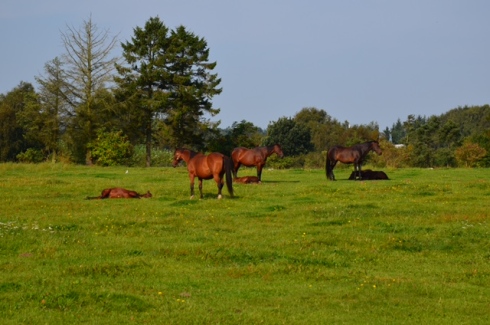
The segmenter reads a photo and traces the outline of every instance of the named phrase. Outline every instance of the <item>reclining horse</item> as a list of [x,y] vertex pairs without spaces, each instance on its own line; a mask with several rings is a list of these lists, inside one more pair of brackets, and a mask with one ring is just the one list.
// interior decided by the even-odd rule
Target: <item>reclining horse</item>
[[251,184],[255,183],[256,184],[260,184],[261,182],[257,176],[245,176],[241,177],[237,177],[233,179],[234,182],[239,183],[247,184]]
[[[389,179],[386,173],[382,171],[375,171],[368,169],[364,170],[362,170],[361,173],[362,180],[389,180]],[[357,174],[354,170],[350,175],[349,180],[356,180],[357,176]]]
[[100,199],[125,198],[151,198],[152,194],[148,191],[144,194],[140,194],[135,191],[129,190],[122,188],[109,188],[103,190],[100,196],[94,197],[86,197],[87,200],[92,199]]

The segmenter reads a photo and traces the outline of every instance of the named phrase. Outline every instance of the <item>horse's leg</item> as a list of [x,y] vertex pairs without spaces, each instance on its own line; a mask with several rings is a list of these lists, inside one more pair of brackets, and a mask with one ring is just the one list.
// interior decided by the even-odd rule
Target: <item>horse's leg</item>
[[361,163],[359,162],[355,162],[355,164],[354,162],[355,172],[357,175],[356,179],[361,180],[362,180],[361,169]]
[[336,181],[335,176],[333,170],[336,165],[337,161],[338,160],[333,160],[335,161],[330,161],[330,167],[331,165],[330,174],[331,172],[330,178],[332,181]]
[[257,173],[258,181],[261,182],[261,177],[263,166],[262,164],[258,164],[257,167]]
[[202,200],[203,196],[202,187],[203,180],[202,178],[198,178],[199,180],[199,185],[200,197]]
[[190,187],[191,195],[190,199],[193,199],[194,197],[194,184],[195,176],[193,175],[189,175],[190,179]]
[[233,172],[234,178],[237,178],[237,174],[239,167],[240,169],[241,163],[239,162],[235,162],[234,165]]
[[221,199],[222,197],[222,189],[224,185],[222,175],[220,178],[220,175],[214,175],[214,179],[217,185],[218,189],[218,197],[216,198]]

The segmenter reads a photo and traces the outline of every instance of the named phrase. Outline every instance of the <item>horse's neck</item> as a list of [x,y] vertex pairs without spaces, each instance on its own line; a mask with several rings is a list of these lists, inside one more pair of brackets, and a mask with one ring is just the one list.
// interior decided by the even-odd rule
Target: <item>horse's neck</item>
[[272,146],[265,147],[266,151],[266,155],[267,157],[271,155],[275,152],[275,147],[274,145]]
[[190,150],[186,150],[182,156],[182,159],[187,163],[188,163],[190,159],[191,159],[199,153]]
[[368,153],[373,150],[373,146],[372,143],[368,143],[364,145],[361,145],[360,147],[361,155],[364,156]]

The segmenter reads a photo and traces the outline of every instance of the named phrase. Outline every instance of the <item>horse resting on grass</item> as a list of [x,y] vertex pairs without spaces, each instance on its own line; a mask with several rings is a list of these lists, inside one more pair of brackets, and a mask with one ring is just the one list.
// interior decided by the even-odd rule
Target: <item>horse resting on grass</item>
[[260,183],[261,179],[262,170],[266,163],[267,158],[274,153],[275,153],[281,158],[285,157],[279,144],[269,146],[258,147],[251,149],[241,147],[235,148],[232,152],[231,156],[234,165],[233,174],[236,179],[239,166],[243,165],[247,167],[251,167],[256,166],[257,170],[257,176]]
[[230,158],[220,153],[214,152],[207,155],[186,149],[176,149],[174,153],[173,167],[176,167],[178,163],[182,160],[186,162],[190,180],[191,199],[194,198],[194,181],[197,176],[199,183],[200,198],[203,199],[202,186],[202,180],[214,179],[218,188],[218,199],[222,199],[222,189],[224,185],[224,177],[226,174],[226,181],[227,189],[231,197],[234,196],[232,182],[233,163]]
[[250,184],[256,183],[257,184],[261,183],[261,182],[258,177],[254,176],[246,176],[242,177],[236,177],[232,180],[237,183]]
[[109,188],[103,190],[100,196],[94,197],[86,197],[87,200],[92,199],[124,198],[151,198],[152,194],[148,191],[144,194],[140,194],[135,191],[129,190],[122,188]]
[[[389,179],[386,173],[382,171],[375,171],[368,169],[361,171],[362,180],[389,180]],[[357,174],[354,170],[350,175],[349,180],[356,180],[357,176]]]
[[327,179],[335,180],[333,170],[337,162],[339,161],[346,164],[354,163],[354,172],[356,172],[359,180],[362,179],[361,170],[362,163],[363,163],[365,158],[370,151],[375,151],[378,155],[382,154],[378,141],[370,141],[363,143],[354,145],[350,147],[335,146],[329,149],[327,154],[326,165],[326,173]]

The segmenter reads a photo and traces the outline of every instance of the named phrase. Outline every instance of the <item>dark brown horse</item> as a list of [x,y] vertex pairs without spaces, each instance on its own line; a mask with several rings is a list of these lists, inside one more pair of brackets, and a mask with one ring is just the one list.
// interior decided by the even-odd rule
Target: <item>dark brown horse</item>
[[257,147],[252,149],[249,149],[242,147],[235,148],[232,152],[231,156],[233,161],[234,167],[233,173],[235,178],[237,177],[237,173],[240,166],[243,165],[249,167],[256,166],[257,170],[257,176],[260,182],[261,179],[262,170],[266,163],[267,158],[274,153],[275,153],[281,158],[285,157],[279,144],[274,145],[270,146]]
[[358,175],[359,179],[362,179],[361,170],[362,163],[363,163],[365,158],[370,151],[375,151],[378,155],[382,154],[378,141],[370,141],[363,143],[354,145],[350,147],[335,146],[329,149],[327,154],[326,165],[326,173],[327,179],[335,180],[333,170],[337,162],[339,161],[346,164],[354,164],[354,170]]
[[218,199],[222,199],[223,177],[226,173],[226,183],[228,191],[231,197],[233,197],[232,176],[233,164],[230,158],[220,153],[213,152],[208,155],[206,155],[186,149],[176,149],[174,155],[173,166],[176,167],[178,163],[182,160],[186,162],[190,180],[191,200],[194,196],[194,181],[197,176],[199,183],[200,198],[203,199],[202,186],[202,180],[214,179],[217,184],[218,190]]
[[[368,169],[361,171],[362,180],[389,180],[389,179],[386,173],[382,171],[375,171]],[[350,175],[349,180],[356,180],[357,178],[357,174],[354,170]]]
[[152,194],[148,191],[144,194],[139,194],[135,191],[129,190],[122,188],[109,188],[103,190],[100,196],[94,197],[86,197],[86,199],[106,199],[111,198],[109,199],[116,198],[151,198]]

